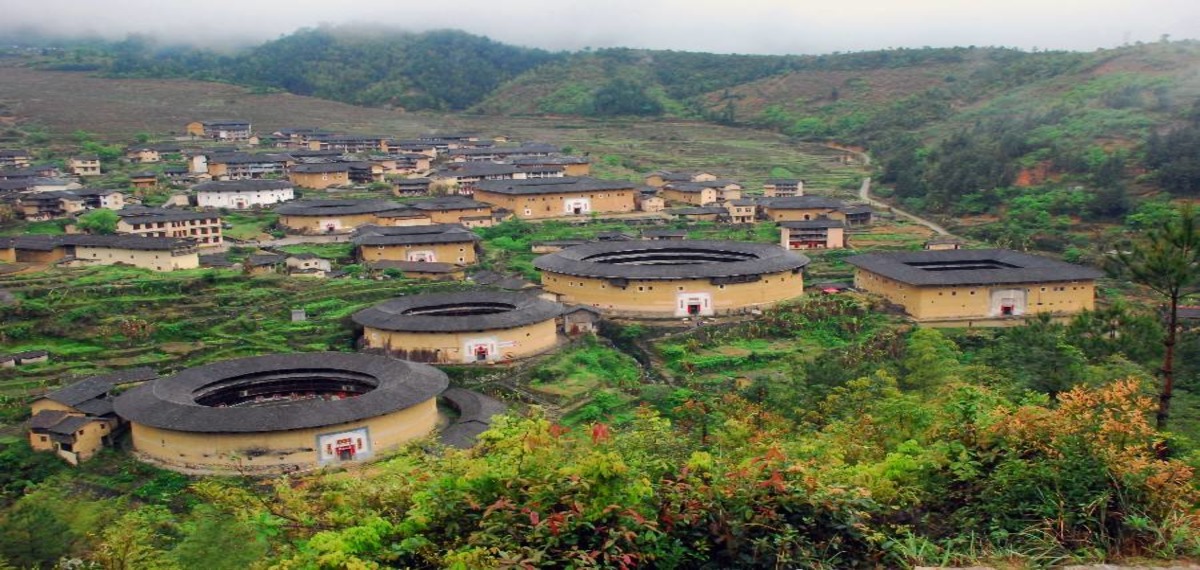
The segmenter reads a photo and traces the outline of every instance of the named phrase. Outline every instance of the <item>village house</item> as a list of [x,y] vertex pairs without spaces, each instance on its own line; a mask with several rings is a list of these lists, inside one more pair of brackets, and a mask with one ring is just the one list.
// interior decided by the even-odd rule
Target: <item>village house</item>
[[875,253],[850,257],[845,260],[856,268],[855,287],[879,295],[902,308],[914,321],[962,326],[988,326],[1026,315],[1044,314],[1063,316],[1094,309],[1095,280],[1104,275],[1100,271],[1043,257],[1002,249],[972,250],[962,249]]
[[514,165],[520,167],[559,167],[562,171],[562,175],[568,177],[584,177],[590,175],[590,161],[587,157],[565,156],[547,156],[543,157],[528,157],[511,159]]
[[440,281],[461,281],[465,279],[465,270],[464,266],[451,263],[431,262],[417,262],[385,260],[370,263],[371,268],[382,271],[392,270],[399,271],[404,278]]
[[195,193],[198,206],[202,208],[224,208],[241,210],[272,205],[294,199],[295,195],[293,185],[286,180],[251,180],[212,181],[196,185],[192,189]]
[[434,224],[460,224],[470,228],[479,227],[491,227],[494,223],[493,209],[490,204],[462,196],[446,196],[426,199],[409,203],[409,207],[420,212],[429,218]]
[[129,147],[125,153],[125,159],[130,162],[136,164],[157,163],[162,161],[160,153],[155,149],[148,147]]
[[350,181],[350,166],[345,163],[318,163],[316,164],[298,164],[290,169],[288,176],[292,183],[299,187],[315,189],[325,189],[331,187],[348,185]]
[[717,180],[717,176],[709,172],[676,172],[661,170],[650,173],[643,181],[646,185],[658,188],[670,183],[711,182]]
[[476,184],[475,199],[512,212],[517,217],[523,219],[536,219],[597,214],[634,212],[637,191],[633,183],[622,181],[613,181],[590,178],[544,178],[542,179],[502,181],[483,181]]
[[761,199],[760,206],[764,217],[774,222],[812,220],[824,217],[830,219],[844,221],[847,227],[870,224],[873,214],[869,206],[863,205],[848,205],[839,200],[818,196],[799,196],[795,197]]
[[685,229],[655,229],[653,230],[642,230],[641,235],[642,239],[654,241],[655,240],[686,240],[689,232]]
[[830,219],[844,220],[845,216],[842,210],[846,205],[840,200],[819,196],[799,196],[786,198],[764,199],[761,204],[763,213],[767,219],[777,222],[811,220],[823,217]]
[[358,161],[346,161],[343,163],[349,166],[349,171],[348,175],[351,183],[360,184],[369,184],[377,182],[383,182],[385,170],[383,166],[374,162]]
[[280,273],[286,270],[286,261],[287,257],[281,254],[269,253],[263,253],[259,254],[250,254],[243,262],[243,270],[252,275],[264,275]]
[[155,237],[92,235],[61,236],[61,241],[73,255],[74,263],[82,265],[107,265],[122,264],[157,271],[169,271],[199,268],[199,260],[196,246],[194,240],[165,237]]
[[437,224],[427,226],[405,227],[385,227],[369,225],[357,229],[352,240],[356,247],[356,255],[359,260],[370,263],[386,260],[395,261],[452,263],[459,265],[474,265],[477,260],[477,249],[480,238],[466,227],[455,224]]
[[63,243],[63,236],[35,235],[23,235],[10,237],[0,237],[0,261],[11,263],[24,263],[49,264],[58,262],[73,254],[73,250]]
[[32,157],[28,151],[12,149],[0,149],[0,169],[21,169],[30,167]]
[[311,127],[299,127],[295,128],[286,128],[275,131],[272,135],[276,140],[276,146],[283,148],[307,148],[310,137],[322,135],[332,135],[333,133],[319,128]]
[[148,237],[185,238],[192,239],[201,247],[218,247],[223,243],[221,221],[217,214],[208,212],[195,212],[167,209],[137,207],[139,208],[125,208],[116,212],[120,217],[116,233]]
[[312,253],[301,253],[287,256],[284,261],[285,266],[289,275],[298,276],[326,277],[332,270],[332,265],[330,260],[322,258]]
[[540,158],[550,157],[560,152],[560,148],[548,144],[532,143],[527,145],[515,146],[499,146],[451,149],[446,152],[449,162],[471,162],[512,161],[517,159]]
[[29,442],[34,451],[53,452],[74,466],[90,459],[103,448],[115,445],[116,435],[125,425],[113,408],[113,392],[117,386],[149,381],[159,376],[150,368],[136,368],[129,370],[88,378],[42,396],[32,403],[29,433]]
[[293,157],[283,154],[256,154],[240,152],[225,153],[195,154],[190,159],[190,172],[195,173],[207,173],[214,180],[244,180],[283,176],[294,161]]
[[49,355],[48,351],[42,350],[34,350],[0,355],[0,368],[11,368],[28,364],[49,362]]
[[804,181],[799,179],[767,179],[763,185],[764,197],[772,198],[783,197],[793,197],[804,196]]
[[393,194],[398,197],[414,197],[425,196],[429,194],[432,180],[428,178],[400,178],[391,180],[393,188]]
[[[424,154],[416,153],[400,153],[388,155],[386,158],[380,158],[391,163],[386,173],[393,174],[409,174],[424,173],[428,171],[432,168],[432,158]],[[376,161],[376,156],[371,158]]]
[[794,250],[819,249],[840,249],[846,247],[845,232],[845,223],[840,220],[834,220],[826,218],[820,218],[812,220],[790,221],[778,222],[780,233],[780,246]]
[[680,182],[669,182],[661,187],[658,195],[668,202],[696,206],[706,206],[717,202],[717,188],[702,183]]
[[562,315],[563,331],[566,335],[574,336],[595,333],[598,331],[598,324],[602,317],[602,312],[595,308],[585,305],[576,305],[565,308]]
[[41,221],[64,217],[73,215],[86,209],[85,200],[81,197],[69,191],[54,191],[50,192],[27,192],[20,195],[17,202],[19,211],[23,218],[30,221]]
[[636,205],[637,210],[649,213],[655,213],[662,212],[666,207],[665,199],[658,195],[658,189],[653,187],[640,187],[635,195]]
[[125,207],[125,197],[123,193],[119,191],[111,189],[93,188],[77,188],[69,191],[70,193],[80,197],[84,200],[84,204],[87,209],[93,209],[102,208],[114,210],[119,210]]
[[486,162],[467,162],[469,163],[450,164],[432,176],[434,180],[459,186],[460,193],[467,194],[472,193],[478,182],[486,180],[522,180],[544,178],[563,178],[563,168],[556,166],[543,166],[521,167],[509,164]]
[[390,150],[388,137],[375,135],[345,135],[322,133],[312,133],[307,136],[307,149],[312,150],[336,150],[344,153],[357,154],[380,152],[387,154]]
[[425,155],[431,159],[436,159],[439,154],[437,145],[427,141],[409,140],[389,141],[389,148],[400,151],[404,153],[408,153]]
[[152,189],[158,187],[158,177],[157,173],[149,171],[143,171],[130,174],[130,185],[136,189]]
[[729,212],[726,208],[719,206],[706,206],[702,207],[688,206],[690,207],[668,208],[664,212],[675,219],[691,222],[714,222],[728,219]]
[[871,224],[873,220],[873,211],[868,205],[862,204],[846,205],[841,210],[847,226],[851,227]]
[[73,181],[58,178],[36,177],[23,177],[12,179],[0,180],[0,196],[11,195],[22,192],[47,192],[73,190],[83,186]]
[[377,225],[427,225],[431,223],[428,217],[405,204],[382,200],[296,200],[276,206],[275,210],[279,215],[279,224],[289,232],[311,235],[321,234],[346,233],[357,227],[370,224]]
[[954,250],[963,249],[966,244],[964,240],[955,236],[947,235],[939,235],[931,238],[923,244],[923,249],[928,250]]
[[204,138],[221,141],[249,141],[252,136],[252,126],[249,121],[229,120],[221,120],[219,121],[200,121],[188,123],[185,128],[186,132],[193,137]]
[[757,215],[757,202],[752,199],[732,199],[722,203],[728,212],[729,219],[732,223],[739,224],[750,224],[755,222]]
[[99,157],[92,155],[80,156],[69,157],[67,165],[68,171],[71,175],[79,177],[97,176],[101,174],[101,163]]

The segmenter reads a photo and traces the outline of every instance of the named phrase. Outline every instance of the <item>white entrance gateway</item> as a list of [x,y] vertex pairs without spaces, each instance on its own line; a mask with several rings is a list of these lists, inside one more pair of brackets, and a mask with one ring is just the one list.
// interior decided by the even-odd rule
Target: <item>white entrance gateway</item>
[[683,292],[676,295],[675,316],[679,317],[694,316],[710,316],[714,314],[714,310],[709,293],[691,293]]

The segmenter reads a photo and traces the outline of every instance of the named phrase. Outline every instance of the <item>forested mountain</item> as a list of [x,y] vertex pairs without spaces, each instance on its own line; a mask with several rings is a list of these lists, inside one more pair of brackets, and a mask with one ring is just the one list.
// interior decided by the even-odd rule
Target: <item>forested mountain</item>
[[[141,36],[110,45],[86,44],[51,53],[40,64],[53,69],[89,69],[120,77],[184,77],[217,80],[364,105],[508,115],[661,116],[766,128],[807,140],[825,140],[865,147],[875,158],[883,181],[907,207],[947,215],[995,214],[1033,188],[1056,185],[1052,194],[1037,193],[1029,209],[1098,220],[1119,220],[1137,206],[1128,197],[1162,191],[1194,197],[1200,187],[1200,159],[1187,150],[1195,146],[1194,105],[1200,90],[1196,61],[1200,61],[1200,46],[1194,42],[1166,42],[1090,52],[1039,52],[977,47],[902,49],[814,56],[754,56],[625,49],[556,53],[511,46],[456,31],[404,33],[381,29],[323,27],[303,30],[230,56],[189,48],[164,48]],[[981,237],[1017,245],[1035,238],[1027,228],[1011,226]],[[1083,192],[1062,193],[1067,186]]]
[[255,87],[270,88],[368,106],[392,106],[415,109],[460,110],[474,104],[504,82],[525,71],[562,57],[545,51],[511,46],[462,32],[449,30],[414,33],[358,26],[303,29],[295,33],[231,55],[187,47],[165,47],[148,37],[132,36],[123,41],[101,46],[89,46],[56,53],[45,66],[52,69],[101,71],[116,77],[183,77],[230,82]]

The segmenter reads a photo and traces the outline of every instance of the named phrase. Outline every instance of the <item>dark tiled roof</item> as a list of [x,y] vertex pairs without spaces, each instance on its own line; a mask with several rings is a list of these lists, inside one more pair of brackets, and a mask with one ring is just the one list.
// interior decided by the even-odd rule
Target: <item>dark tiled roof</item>
[[1009,250],[992,249],[980,250],[964,250],[933,250],[863,254],[847,258],[846,262],[860,268],[906,284],[921,286],[1008,284],[1091,280],[1104,276],[1103,272],[1091,268]]
[[63,241],[69,245],[105,248],[151,251],[167,251],[193,245],[192,240],[162,237],[151,237],[112,235],[77,235],[73,236],[63,236]]
[[823,219],[817,219],[813,220],[793,221],[783,221],[778,223],[778,226],[790,229],[813,229],[836,228],[845,228],[845,223],[839,220]]
[[410,207],[420,210],[431,211],[441,211],[462,209],[489,208],[489,204],[471,199],[464,196],[450,196],[417,201],[409,203]]
[[706,190],[717,190],[722,185],[700,182],[672,182],[664,186],[661,190],[668,191],[672,191],[684,193],[701,193]]
[[210,212],[199,212],[183,210],[156,208],[127,207],[116,211],[122,220],[128,223],[164,222],[173,221],[182,221],[216,219],[218,214]]
[[845,203],[839,200],[820,196],[797,196],[793,197],[767,198],[761,202],[764,207],[771,209],[838,209],[846,207]]
[[864,205],[851,205],[840,208],[840,212],[841,211],[846,214],[869,214],[873,212],[870,206]]
[[1186,306],[1178,308],[1178,319],[1195,320],[1200,320],[1200,306]]
[[68,412],[60,410],[42,410],[30,418],[30,428],[34,430],[47,430],[56,425],[69,416]]
[[[419,295],[396,298],[363,310],[353,315],[354,322],[364,326],[385,330],[419,332],[448,332],[477,331],[514,328],[555,318],[562,313],[562,305],[523,293],[503,293],[492,291],[476,291]],[[479,314],[455,315],[420,314],[424,311],[456,305],[496,306],[505,310],[501,312]]]
[[478,435],[489,428],[493,417],[507,411],[507,407],[503,402],[482,394],[460,388],[449,388],[441,396],[450,405],[459,411],[460,416],[438,434],[440,441],[447,446],[468,449],[474,444]]
[[73,435],[79,430],[94,420],[94,418],[83,416],[68,416],[46,430],[51,433],[62,435]]
[[43,397],[65,405],[74,407],[88,401],[104,397],[116,385],[152,380],[159,376],[155,371],[146,367],[139,367],[116,372],[93,376],[46,394]]
[[626,181],[613,181],[582,177],[562,177],[519,180],[482,181],[476,184],[476,190],[502,194],[523,195],[562,193],[575,193],[617,190],[633,190],[637,185]]
[[477,242],[480,238],[468,229],[458,224],[436,224],[425,226],[410,226],[390,227],[369,225],[358,228],[355,232],[351,242],[361,246],[380,245],[408,245]]
[[729,212],[725,208],[717,206],[712,206],[708,207],[687,207],[671,208],[666,210],[667,214],[684,216],[691,215],[726,214]]
[[225,254],[210,254],[208,255],[199,255],[199,261],[202,267],[232,267],[234,264],[227,258]]
[[798,185],[803,181],[799,179],[767,179],[764,184],[777,186],[782,185]]
[[641,232],[644,237],[685,237],[688,235],[688,231],[683,229],[663,229],[661,230],[644,230]]
[[280,180],[251,179],[247,180],[216,181],[201,183],[191,189],[197,192],[239,192],[260,191],[290,189],[294,188],[294,184],[288,181]]
[[406,208],[404,204],[382,200],[302,200],[285,203],[276,207],[274,211],[282,215],[299,216],[330,216],[366,214]]
[[811,261],[805,256],[782,248],[776,245],[745,242],[696,240],[641,240],[622,242],[596,242],[537,257],[533,263],[540,270],[587,277],[621,279],[689,279],[754,275],[801,269]]
[[277,265],[284,263],[286,259],[285,256],[274,254],[256,254],[248,256],[246,263],[251,267],[259,267]]
[[526,289],[536,286],[534,284],[518,277],[505,275],[494,271],[484,270],[476,273],[470,276],[470,280],[478,284],[483,286],[515,291]]
[[294,173],[324,173],[347,172],[351,169],[349,163],[315,163],[313,164],[301,164],[293,166],[290,170]]
[[[116,399],[115,408],[118,415],[133,422],[170,430],[212,433],[247,433],[281,431],[329,426],[375,417],[414,406],[441,393],[448,385],[447,375],[430,366],[381,356],[325,352],[281,354],[230,360],[185,370],[173,376],[130,390]],[[260,407],[210,407],[195,402],[196,393],[215,383],[236,378],[280,379],[296,374],[309,376],[324,374],[339,376],[348,374],[378,383],[374,389],[357,396],[333,401],[314,399]]]

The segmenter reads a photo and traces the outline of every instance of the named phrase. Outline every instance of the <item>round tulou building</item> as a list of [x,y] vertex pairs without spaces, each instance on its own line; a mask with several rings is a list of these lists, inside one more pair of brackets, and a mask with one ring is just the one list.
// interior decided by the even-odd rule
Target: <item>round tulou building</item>
[[433,432],[438,422],[437,396],[449,386],[446,375],[433,367],[381,356],[345,353],[295,353],[243,358],[192,368],[133,389],[118,397],[114,403],[116,413],[131,423],[133,449],[140,458],[170,469],[188,472],[211,472],[276,473],[368,459],[377,454]]
[[554,348],[557,343],[557,319],[563,312],[562,305],[526,293],[485,291],[415,295],[396,298],[355,313],[352,318],[363,330],[363,348],[414,361],[438,364],[460,364],[517,360],[538,354]]
[[591,306],[611,315],[650,318],[721,315],[771,305],[803,293],[802,269],[810,262],[808,258],[775,245],[732,241],[665,241],[618,241],[589,243],[542,256],[534,260],[535,267],[542,271],[542,287],[558,296],[561,302]]

